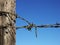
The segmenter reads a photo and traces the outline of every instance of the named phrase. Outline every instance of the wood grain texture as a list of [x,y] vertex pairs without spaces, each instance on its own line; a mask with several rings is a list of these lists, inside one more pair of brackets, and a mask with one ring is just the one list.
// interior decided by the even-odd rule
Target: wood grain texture
[[[16,40],[15,39],[16,31],[15,33],[16,28],[15,30],[15,24],[14,20],[16,19],[14,15],[10,14],[5,14],[8,16],[1,15],[0,18],[0,45],[15,45]],[[0,11],[10,12],[11,13],[15,13],[15,0],[0,0]]]

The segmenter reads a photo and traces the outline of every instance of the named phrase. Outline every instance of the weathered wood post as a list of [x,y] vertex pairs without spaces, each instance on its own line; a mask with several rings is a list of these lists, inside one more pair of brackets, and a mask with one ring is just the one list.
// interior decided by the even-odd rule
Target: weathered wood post
[[15,45],[15,32],[16,34],[15,29],[16,31],[15,26],[15,19],[16,19],[14,14],[15,12],[15,2],[17,1],[13,0],[0,0],[0,45]]

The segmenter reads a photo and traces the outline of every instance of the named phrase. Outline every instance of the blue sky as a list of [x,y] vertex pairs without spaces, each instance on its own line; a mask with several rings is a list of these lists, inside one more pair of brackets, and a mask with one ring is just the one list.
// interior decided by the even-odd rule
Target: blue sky
[[[16,0],[16,13],[22,17],[26,19],[32,23],[37,24],[35,25],[46,24],[55,24],[56,22],[60,22],[60,0]],[[37,38],[35,37],[34,28],[33,28],[31,32],[30,30],[30,32],[25,29],[20,29],[16,31],[16,45],[60,45],[60,29],[59,28],[55,29],[57,28],[40,28],[42,29],[38,28],[38,37]],[[16,19],[16,26],[20,26],[27,25],[27,23],[26,22],[19,19]]]

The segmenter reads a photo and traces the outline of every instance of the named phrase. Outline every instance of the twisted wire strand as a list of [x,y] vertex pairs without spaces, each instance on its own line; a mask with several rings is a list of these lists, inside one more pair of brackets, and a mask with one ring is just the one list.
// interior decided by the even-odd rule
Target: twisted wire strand
[[54,25],[49,24],[51,25],[44,25],[36,26],[39,28],[60,28],[60,25],[52,24]]
[[18,26],[17,25],[16,29],[25,28],[28,26],[20,26],[22,27]]
[[17,18],[19,18],[24,21],[28,23],[30,26],[31,23],[22,17],[17,15],[16,14]]
[[29,26],[29,28],[37,27],[38,28],[60,28],[60,25],[55,25],[57,24],[53,25],[49,24],[51,25],[41,25],[37,26],[33,25],[30,25],[26,26],[28,25],[19,27],[16,28],[25,28]]

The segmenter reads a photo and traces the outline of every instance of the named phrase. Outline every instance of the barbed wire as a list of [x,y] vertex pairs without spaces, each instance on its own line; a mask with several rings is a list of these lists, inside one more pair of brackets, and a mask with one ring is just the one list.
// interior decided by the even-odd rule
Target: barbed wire
[[16,18],[18,18],[24,21],[29,24],[31,24],[29,21],[18,15],[16,15]]
[[[37,25],[39,26],[35,25],[37,24],[31,23],[27,20],[24,18],[23,18],[20,16],[16,14],[8,12],[0,11],[0,16],[3,15],[8,16],[5,14],[11,14],[15,16],[15,17],[20,19],[26,22],[27,23],[29,24],[25,26],[17,26],[16,29],[19,29],[24,28],[28,29],[29,32],[32,28],[35,28],[35,34],[37,38],[37,28],[60,28],[60,23],[52,24],[50,24],[46,25],[48,24],[44,25]],[[10,15],[9,17],[11,18]]]
[[51,24],[45,25],[34,26],[33,24],[31,25],[21,26],[20,28],[20,26],[15,29],[24,28],[28,28],[26,29],[35,27],[40,28],[60,28],[60,23],[59,25],[55,24]]
[[28,23],[28,25],[19,27],[16,27],[16,29],[19,29],[24,28],[28,29],[29,32],[34,26],[35,29],[35,33],[37,39],[37,28],[60,28],[60,23],[53,24],[43,25],[36,26],[36,24],[33,24],[32,22],[32,24],[28,21],[25,19],[21,17],[17,17],[23,20]]
[[28,29],[29,32],[34,26],[35,30],[35,34],[37,39],[37,28],[60,28],[60,24],[58,23],[59,24],[55,24],[43,25],[36,26],[35,24],[25,25],[27,26],[23,26],[19,27],[21,26],[17,27],[15,28],[18,29],[24,28]]

